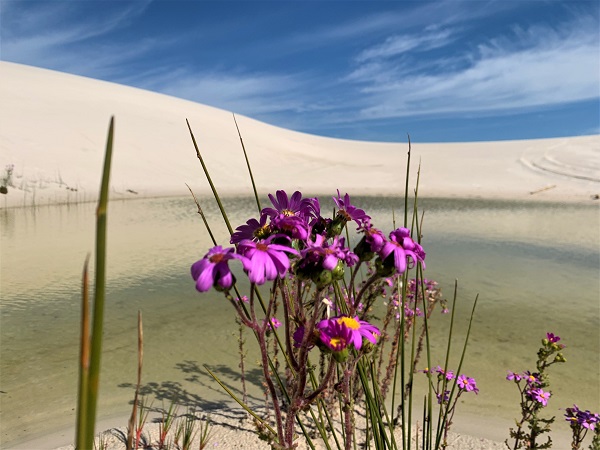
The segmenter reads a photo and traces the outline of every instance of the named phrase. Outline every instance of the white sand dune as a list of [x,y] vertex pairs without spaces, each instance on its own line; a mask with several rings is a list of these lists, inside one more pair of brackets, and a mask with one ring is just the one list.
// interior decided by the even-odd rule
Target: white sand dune
[[[251,193],[250,183],[233,117],[230,112],[167,96],[120,85],[12,63],[0,62],[0,185],[6,177],[5,166],[14,165],[7,193],[0,196],[0,207],[9,207],[95,200],[98,192],[109,118],[115,116],[115,145],[111,183],[111,198],[187,195],[186,182],[196,193],[209,191],[184,120],[189,120],[212,177],[222,194]],[[431,197],[470,197],[587,202],[600,191],[600,135],[579,137],[521,141],[461,143],[413,143],[413,176],[420,159],[422,166],[420,195]],[[281,189],[330,194],[338,188],[353,194],[403,195],[407,148],[407,143],[376,143],[325,138],[274,127],[243,116],[236,116],[259,189],[263,193]]]

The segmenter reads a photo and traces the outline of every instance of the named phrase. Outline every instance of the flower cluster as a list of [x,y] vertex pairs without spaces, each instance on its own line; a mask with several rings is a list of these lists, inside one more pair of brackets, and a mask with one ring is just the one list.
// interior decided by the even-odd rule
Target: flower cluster
[[[373,227],[365,211],[352,205],[348,193],[343,197],[339,194],[333,200],[338,209],[334,219],[323,218],[320,213],[320,205],[317,198],[302,198],[302,194],[296,190],[290,197],[282,190],[276,192],[276,196],[269,195],[273,207],[263,208],[258,219],[252,217],[232,234],[230,242],[237,246],[229,248],[213,247],[203,258],[192,265],[192,273],[198,291],[204,292],[213,287],[219,290],[229,290],[236,281],[229,267],[229,261],[235,259],[241,262],[252,284],[261,285],[278,277],[283,278],[290,271],[302,280],[312,280],[319,289],[327,287],[332,281],[344,277],[345,266],[352,266],[361,261],[367,261],[378,255],[377,264],[380,276],[401,273],[418,262],[424,264],[425,254],[422,247],[411,238],[409,229],[399,228],[391,232],[388,239],[378,230]],[[364,236],[352,252],[346,245],[345,238],[339,236],[349,221],[354,221]]]
[[539,373],[532,373],[528,371],[521,373],[509,372],[506,377],[507,380],[520,384],[521,380],[525,382],[525,386],[522,388],[522,392],[526,398],[542,405],[543,406],[547,406],[548,401],[551,396],[551,392],[545,391],[541,388],[542,384]]
[[[390,335],[385,327],[392,321],[388,313],[381,330],[367,321],[372,307],[377,298],[385,295],[386,279],[395,280],[390,296],[399,304],[403,291],[398,289],[401,275],[418,264],[424,267],[425,253],[421,245],[413,240],[409,228],[398,228],[387,235],[373,226],[370,216],[352,203],[349,195],[338,192],[333,201],[337,210],[331,218],[322,217],[318,198],[304,198],[298,190],[290,196],[281,190],[270,196],[271,206],[261,209],[258,217],[249,219],[231,234],[229,247],[215,246],[190,268],[198,291],[205,292],[213,288],[223,292],[236,311],[240,325],[251,329],[258,343],[264,380],[275,419],[278,448],[293,449],[294,432],[297,415],[315,401],[340,395],[346,405],[364,393],[365,385],[355,383],[360,370],[365,370],[368,358],[382,358],[382,345]],[[250,283],[249,296],[229,293],[236,281],[229,263],[234,260],[239,262]],[[275,384],[276,369],[270,355],[281,350],[285,353],[285,372],[289,379],[281,391]],[[389,351],[389,370],[376,374],[373,383],[388,384],[398,359]],[[462,376],[456,381],[460,392],[477,391],[475,380]],[[349,226],[356,224],[359,243],[353,248],[342,234]],[[353,410],[345,407],[343,420],[345,436],[352,436]],[[321,353],[319,373],[316,377],[308,355],[315,346]],[[413,315],[421,315],[416,305],[419,290],[415,284],[415,295],[406,302]],[[272,281],[267,302],[263,297],[265,290],[255,288]],[[282,323],[275,317],[279,307],[283,308]],[[366,278],[359,280],[363,273],[360,268],[363,263],[366,267]],[[429,315],[434,301],[424,308]],[[271,430],[270,440],[275,441],[275,431]],[[270,346],[269,340],[273,333],[276,337]]]
[[430,310],[438,301],[441,305],[443,315],[449,312],[446,301],[443,297],[441,289],[435,281],[427,279],[419,280],[414,278],[408,280],[404,302],[401,298],[401,292],[395,288],[397,281],[397,275],[386,279],[386,284],[392,288],[392,295],[389,303],[395,311],[395,320],[401,320],[401,305],[404,304],[404,315],[407,322],[417,317],[421,317],[425,314],[418,305],[423,305],[423,294]]
[[433,369],[426,368],[422,372],[426,374],[437,374],[437,383],[434,389],[439,404],[447,404],[449,400],[450,392],[448,388],[450,382],[456,379],[456,385],[459,389],[456,399],[464,392],[473,392],[477,395],[479,391],[475,379],[462,374],[456,377],[454,371],[446,370],[439,366],[438,366]]
[[596,424],[600,422],[600,415],[596,413],[592,413],[588,410],[583,411],[578,408],[576,404],[571,408],[566,408],[565,420],[570,423],[572,428],[580,427],[591,430],[595,430]]
[[516,421],[517,429],[509,429],[511,438],[515,439],[515,448],[522,446],[529,448],[546,448],[552,443],[549,436],[547,442],[536,447],[541,435],[550,431],[550,425],[554,422],[554,417],[547,419],[540,416],[542,409],[546,407],[552,395],[548,388],[550,386],[547,370],[553,364],[566,362],[566,360],[560,351],[566,347],[559,343],[560,337],[552,333],[547,333],[537,354],[536,372],[526,371],[520,373],[509,371],[505,379],[515,383],[519,390],[521,398],[521,419]]

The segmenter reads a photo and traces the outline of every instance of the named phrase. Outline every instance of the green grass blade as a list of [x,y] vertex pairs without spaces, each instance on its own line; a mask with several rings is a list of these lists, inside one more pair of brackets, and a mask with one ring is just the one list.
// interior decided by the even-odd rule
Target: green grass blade
[[230,234],[234,233],[232,228],[219,196],[216,188],[211,178],[208,170],[202,157],[194,135],[188,120],[186,119],[187,126],[191,136],[193,144],[195,148],[196,154],[201,164],[206,177],[208,181],[212,191],[221,213]]
[[243,151],[245,159],[249,173],[256,201],[259,213],[262,209],[257,191],[255,182],[245,147],[235,116],[235,114],[233,114],[234,121],[238,134]]
[[268,429],[273,436],[277,436],[277,432],[263,419],[255,413],[241,400],[236,396],[234,392],[230,389],[210,370],[206,364],[202,365],[212,378],[229,394],[231,398],[235,401],[249,414],[257,420]]
[[86,419],[87,407],[87,389],[89,373],[90,355],[90,325],[88,272],[89,260],[89,255],[85,259],[82,281],[81,339],[80,352],[79,382],[76,433],[76,448],[82,449],[85,447],[86,427],[87,423]]
[[112,157],[114,128],[114,116],[110,121],[100,193],[97,210],[96,239],[95,288],[93,323],[91,342],[90,364],[88,384],[87,412],[86,417],[86,442],[84,448],[89,449],[93,448],[93,442],[99,384],[99,379],[102,345],[103,323],[106,277],[106,234],[107,212],[110,171]]

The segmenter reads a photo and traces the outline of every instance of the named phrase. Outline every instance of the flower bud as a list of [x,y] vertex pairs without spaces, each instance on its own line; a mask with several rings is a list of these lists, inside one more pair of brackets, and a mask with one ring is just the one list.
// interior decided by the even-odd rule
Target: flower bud
[[331,284],[333,277],[331,271],[325,269],[313,274],[311,278],[316,285],[319,290]]
[[564,357],[562,353],[558,353],[555,358],[554,361],[557,362],[566,362],[566,358]]
[[370,261],[376,254],[371,250],[371,246],[366,240],[366,236],[363,236],[362,238],[356,246],[353,251],[359,258],[360,261],[363,262]]
[[387,277],[391,275],[395,272],[395,268],[392,257],[391,261],[391,266],[388,261],[391,258],[387,258],[383,261],[379,256],[376,261],[376,272],[378,276],[383,277]]
[[345,272],[345,267],[343,261],[339,260],[336,266],[332,271],[332,279],[335,280],[340,280],[344,278]]

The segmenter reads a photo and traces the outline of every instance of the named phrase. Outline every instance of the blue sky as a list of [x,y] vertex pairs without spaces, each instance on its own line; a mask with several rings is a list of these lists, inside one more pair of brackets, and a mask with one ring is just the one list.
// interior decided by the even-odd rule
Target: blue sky
[[188,1],[0,0],[0,59],[32,65],[143,88],[211,105],[287,128],[325,136],[376,141],[405,141],[407,132],[418,142],[470,141],[556,137],[600,133],[600,1],[497,0],[441,1]]

